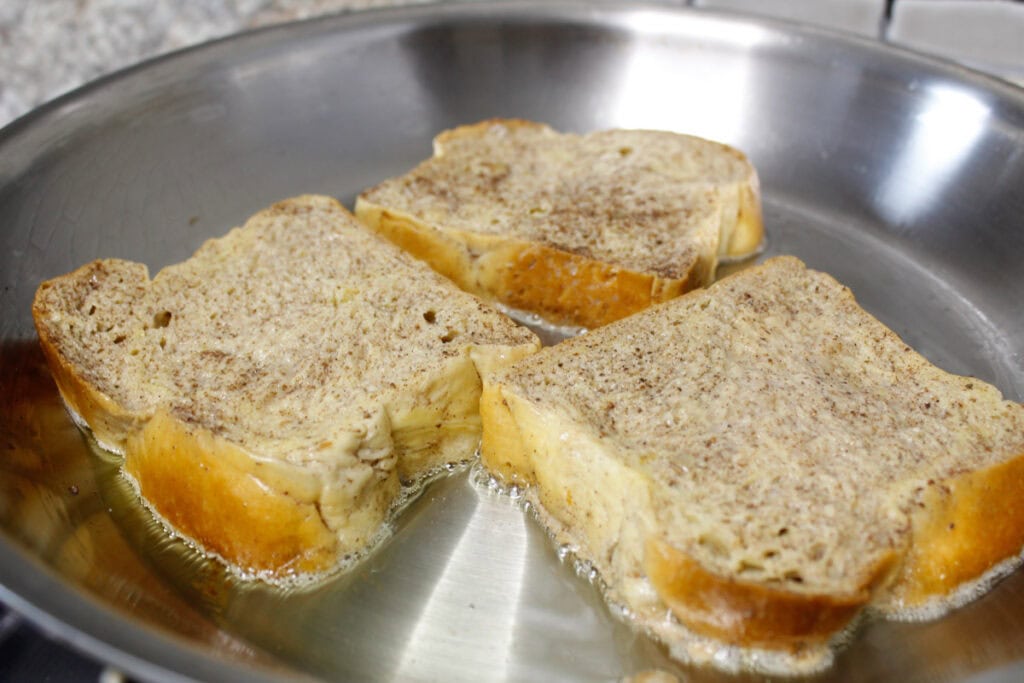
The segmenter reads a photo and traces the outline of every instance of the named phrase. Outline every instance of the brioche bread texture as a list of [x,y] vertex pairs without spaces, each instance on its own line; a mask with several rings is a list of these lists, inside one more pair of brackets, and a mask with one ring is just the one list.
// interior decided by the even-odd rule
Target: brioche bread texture
[[848,289],[791,257],[778,257],[684,296],[525,358],[484,381],[482,463],[508,483],[527,486],[554,535],[599,570],[612,601],[625,605],[644,627],[670,641],[676,632],[664,622],[667,611],[690,632],[732,645],[793,653],[821,647],[869,604],[891,612],[918,608],[946,600],[958,587],[1015,558],[1024,546],[1024,406],[1003,399],[997,389],[977,379],[952,375],[933,366],[858,305]]
[[44,353],[65,402],[102,447],[124,455],[124,470],[136,481],[144,499],[174,529],[237,568],[274,578],[322,572],[367,546],[378,533],[402,487],[443,466],[471,458],[481,436],[478,403],[482,375],[539,347],[535,336],[367,230],[333,199],[306,195],[275,204],[220,239],[209,240],[188,261],[163,269],[151,280],[144,264],[103,259],[40,285],[32,310]]
[[559,325],[597,327],[712,281],[719,258],[743,258],[759,249],[763,233],[758,182],[755,170],[743,154],[731,147],[690,136],[660,131],[612,130],[581,135],[558,133],[546,125],[520,120],[491,120],[446,131],[435,137],[434,156],[403,176],[385,181],[359,195],[355,212],[360,219],[467,290]]

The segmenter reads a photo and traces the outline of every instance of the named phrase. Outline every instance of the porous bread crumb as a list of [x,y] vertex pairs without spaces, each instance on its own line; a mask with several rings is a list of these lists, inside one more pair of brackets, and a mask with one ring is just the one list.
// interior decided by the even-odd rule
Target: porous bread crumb
[[150,283],[144,265],[113,261],[96,261],[74,289],[52,291],[63,300],[50,302],[53,313],[48,320],[61,326],[65,355],[114,401],[146,413],[165,403],[183,421],[200,424],[244,446],[291,460],[316,459],[323,443],[347,434],[346,424],[359,424],[367,408],[398,392],[417,374],[435,372],[450,358],[467,353],[468,345],[530,343],[531,333],[468,297],[458,296],[430,270],[410,266],[408,257],[356,226],[339,221],[340,212],[327,200],[313,204],[281,203],[247,227],[206,243],[189,261],[163,269]]
[[673,545],[686,549],[715,572],[780,583],[797,592],[844,592],[865,566],[901,544],[917,494],[932,482],[1002,461],[1010,453],[1024,453],[1024,411],[1013,402],[1001,402],[997,389],[976,379],[953,376],[933,366],[856,303],[851,293],[825,274],[806,269],[793,259],[778,259],[757,278],[732,278],[602,335],[582,335],[553,352],[522,361],[500,381],[544,410],[559,410],[590,430],[631,468],[644,472],[657,487],[655,507]]
[[[858,305],[847,287],[789,257],[780,257],[625,320],[572,339],[507,368],[485,387],[485,438],[484,463],[503,476],[536,485],[541,504],[558,533],[598,566],[617,600],[645,592],[635,584],[644,574],[644,545],[652,538],[679,552],[724,585],[766,588],[774,596],[805,596],[808,602],[836,599],[854,606],[875,599],[884,604],[915,578],[912,551],[931,537],[927,520],[983,503],[959,481],[1017,464],[1024,455],[1024,406],[1003,399],[996,388],[976,379],[948,374],[932,365]],[[958,563],[956,544],[927,557],[927,572],[957,574],[941,562]],[[719,629],[742,642],[745,616],[731,615],[723,602]],[[1008,546],[992,550],[991,564],[1016,555],[1024,542],[1024,533],[1006,533]],[[1011,473],[994,501],[1017,514]],[[647,614],[659,613],[649,604],[629,606]],[[983,528],[965,532],[985,542]],[[951,592],[953,585],[926,588]]]
[[[378,487],[396,494],[399,480],[411,480],[444,463],[470,458],[479,434],[479,375],[540,345],[532,333],[468,295],[358,224],[334,199],[308,196],[278,203],[220,239],[209,240],[189,260],[163,269],[150,281],[144,265],[115,260],[98,261],[41,286],[33,309],[44,348],[57,353],[57,374],[66,364],[74,377],[112,402],[105,412],[125,412],[129,418],[108,429],[105,414],[90,422],[104,445],[119,451],[159,413],[166,413],[189,434],[197,429],[246,452],[253,462],[282,463],[322,479],[310,492],[308,480],[297,476],[279,494],[315,504],[328,527],[347,524],[337,488],[349,487],[346,504]],[[380,521],[393,495],[380,495],[369,517]],[[375,527],[353,531],[353,547],[374,535]]]
[[405,176],[383,183],[365,194],[372,202],[407,212],[433,224],[464,231],[517,237],[640,271],[653,272],[667,278],[683,278],[706,246],[717,248],[722,186],[746,181],[751,171],[748,162],[728,147],[697,138],[659,131],[604,130],[586,136],[556,133],[547,127],[511,127],[496,123],[479,136],[441,136],[438,154]]
[[[558,133],[545,125],[519,120],[492,120],[447,131],[435,138],[435,155],[405,175],[385,181],[361,194],[356,205],[357,216],[471,291],[542,316],[553,323],[595,326],[711,280],[720,256],[746,257],[759,246],[762,233],[757,176],[751,164],[739,151],[722,144],[665,131],[611,130],[582,135]],[[542,270],[541,278],[564,299],[582,299],[575,303],[545,301],[554,295],[530,292],[529,269]],[[570,289],[592,279],[601,284],[620,276],[620,272],[639,280],[575,293]],[[594,296],[609,300],[612,311],[605,316],[585,309],[600,307]]]

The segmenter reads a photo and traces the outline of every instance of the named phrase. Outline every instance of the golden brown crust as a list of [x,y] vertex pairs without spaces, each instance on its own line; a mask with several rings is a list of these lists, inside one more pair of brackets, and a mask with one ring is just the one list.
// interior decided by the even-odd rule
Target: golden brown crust
[[[225,237],[207,242],[190,261],[167,268],[151,280],[144,265],[115,260],[97,261],[39,286],[33,308],[40,346],[66,404],[92,432],[101,447],[124,455],[124,467],[151,508],[179,533],[238,569],[275,579],[329,571],[340,561],[367,548],[376,539],[404,484],[412,484],[446,464],[469,459],[480,438],[478,404],[481,376],[540,347],[535,335],[464,293],[361,226],[333,199],[308,196],[277,203]],[[299,328],[317,315],[322,327],[250,340],[249,331],[263,329],[264,309],[300,309]],[[358,293],[386,295],[398,318],[362,302]],[[258,283],[245,305],[232,309],[237,282]],[[386,386],[366,389],[360,371],[385,380]],[[196,281],[209,283],[201,301],[188,300]]]
[[361,221],[407,252],[431,266],[434,270],[448,278],[465,290],[479,294],[470,276],[471,268],[470,256],[465,247],[440,231],[428,227],[420,223],[410,216],[386,209],[359,198],[355,206],[355,215]]
[[408,215],[386,209],[361,198],[356,203],[356,216],[369,226],[467,291],[482,297],[494,299],[511,308],[536,313],[550,323],[595,328],[625,317],[656,303],[670,299],[698,286],[712,266],[704,263],[682,278],[674,279],[633,271],[543,244],[439,230],[423,223]]
[[866,585],[859,591],[849,595],[822,595],[799,593],[766,585],[718,575],[705,569],[683,552],[653,536],[646,541],[644,569],[658,593],[680,621],[694,631],[731,644],[776,649],[792,649],[805,644],[827,640],[848,623],[869,601],[873,587],[888,575],[894,556],[890,556],[878,565]]
[[[257,475],[259,464],[242,450],[202,430],[191,430],[162,412],[152,417],[127,410],[88,381],[60,351],[46,323],[45,293],[52,281],[42,283],[33,304],[33,315],[44,357],[64,402],[89,429],[100,446],[125,456],[125,470],[135,479],[145,499],[177,530],[233,564],[281,578],[297,572],[317,573],[329,569],[336,558],[337,538],[327,530],[313,503],[296,500],[270,486]],[[89,264],[64,277],[70,278],[95,264]]]
[[[519,242],[510,244],[503,249],[493,251],[480,259],[480,269],[494,279],[491,291],[496,292],[498,300],[512,308],[534,312],[552,323],[595,328],[618,320],[693,287],[689,276],[676,280],[664,280],[651,274],[635,272],[545,245]],[[480,279],[486,282],[489,278],[482,274]]]
[[[494,118],[444,131],[434,138],[434,156],[409,173],[367,190],[357,198],[355,212],[361,220],[468,291],[540,317],[552,324],[596,328],[711,282],[719,259],[750,256],[764,240],[758,181],[745,155],[727,146],[701,140],[703,158],[729,159],[731,164],[750,170],[747,178],[680,178],[664,182],[659,194],[621,201],[617,209],[606,207],[610,200],[601,194],[611,182],[605,178],[596,193],[599,211],[582,207],[594,194],[588,192],[555,214],[561,216],[539,234],[515,213],[535,202],[539,205],[528,212],[546,215],[548,184],[538,181],[538,196],[520,188],[506,197],[499,188],[519,157],[563,139],[590,140],[588,136],[563,135],[546,125],[526,120]],[[623,255],[621,249],[596,255],[590,251],[600,233],[618,231],[616,212],[637,212],[624,223],[635,223],[660,239],[640,257]],[[703,199],[677,214],[660,207],[641,209],[642,204],[678,194],[691,186],[700,186]],[[523,132],[519,155],[510,160],[508,149],[486,158],[488,135],[513,140]],[[445,157],[461,158],[479,142],[479,160],[469,156],[468,164],[480,163],[495,172],[485,180]],[[651,131],[605,131],[640,136],[686,137]],[[552,234],[564,230],[575,235],[573,244],[559,242]],[[497,217],[511,215],[507,229],[487,229],[484,223],[502,224]],[[412,197],[435,203],[427,214],[422,209]],[[466,203],[466,192],[475,192],[471,210]],[[711,201],[717,202],[713,214],[702,213]],[[581,239],[590,246],[573,246]],[[633,153],[627,145],[618,152]],[[565,160],[567,166],[580,160]],[[551,184],[562,182],[552,176]]]
[[[183,534],[236,565],[281,578],[296,572],[319,572],[329,569],[335,558],[336,537],[326,529],[313,503],[297,501],[257,477],[258,463],[241,449],[198,429],[190,429],[162,412],[154,416],[133,412],[110,398],[80,373],[60,351],[47,323],[46,293],[56,280],[40,284],[32,310],[43,355],[65,404],[84,422],[100,446],[125,456],[125,467],[153,508]],[[71,279],[96,267],[92,262],[63,277]]]
[[989,468],[960,475],[942,485],[932,486],[925,495],[918,513],[913,515],[912,542],[898,579],[894,584],[894,595],[904,607],[918,606],[947,595],[961,585],[978,579],[995,565],[1019,554],[1024,544],[1024,454]]
[[276,482],[264,476],[260,469],[271,467],[252,457],[239,448],[201,428],[189,426],[159,410],[141,431],[128,437],[125,453],[125,470],[135,479],[143,496],[172,526],[207,549],[248,570],[268,573],[278,578],[297,573],[316,573],[330,568],[336,559],[337,539],[320,517],[315,500],[302,500],[305,486],[299,473],[295,474],[295,491],[281,489],[281,464],[276,464]]
[[[552,519],[570,527],[569,542],[628,603],[638,621],[674,644],[677,634],[661,621],[667,607],[688,630],[734,645],[798,654],[827,651],[827,643],[866,606],[933,616],[979,594],[990,578],[1010,567],[1024,546],[1024,413],[1021,405],[1003,400],[996,387],[936,369],[855,304],[849,289],[785,256],[652,311],[545,350],[501,374],[483,391],[484,465],[510,483],[535,487],[526,495],[540,503],[541,519],[564,541]],[[826,422],[824,410],[806,410],[818,399],[802,386],[812,376],[837,419]],[[701,355],[701,345],[732,336],[740,341],[726,353]],[[594,486],[606,460],[621,464],[611,485]],[[676,345],[676,325],[686,327],[692,346]],[[778,316],[782,309],[806,311],[788,322]],[[781,287],[777,308],[766,300],[774,286]],[[611,511],[624,503],[633,515],[631,521]],[[719,442],[746,430],[744,444]],[[729,459],[739,451],[757,452],[757,458]],[[635,472],[641,484],[627,490],[624,482]],[[635,492],[646,486],[653,491],[649,502]],[[799,377],[794,390],[784,381],[788,373]],[[689,431],[706,419],[712,430]],[[600,493],[587,499],[579,491],[592,489]],[[763,418],[752,428],[740,423]],[[770,337],[781,343],[762,347]],[[693,394],[673,402],[686,389]],[[829,383],[842,377],[837,391]]]
[[[876,587],[887,580],[898,556],[894,553],[880,560],[860,590],[850,595],[820,595],[788,590],[761,583],[747,582],[721,576],[705,569],[688,555],[653,535],[644,542],[643,570],[661,600],[685,626],[693,631],[733,645],[771,649],[796,649],[801,646],[826,641],[853,619],[869,601]],[[485,385],[481,400],[481,415],[485,426],[481,454],[483,464],[506,483],[532,487],[536,482],[526,445],[500,386]],[[565,515],[558,512],[563,502],[540,493],[546,512],[564,522]],[[570,498],[563,504],[571,506],[571,492],[565,491]]]

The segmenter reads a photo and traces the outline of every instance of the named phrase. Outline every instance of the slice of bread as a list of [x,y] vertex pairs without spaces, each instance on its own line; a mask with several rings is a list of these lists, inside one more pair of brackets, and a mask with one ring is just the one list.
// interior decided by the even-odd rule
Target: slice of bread
[[403,176],[386,181],[364,192],[356,202],[356,214],[361,220],[466,289],[558,325],[597,327],[712,281],[719,258],[740,258],[755,252],[763,240],[758,178],[744,154],[728,146],[689,136],[660,131],[612,130],[583,135],[561,134],[544,125],[520,120],[491,120],[446,131],[435,138],[434,156]]
[[326,197],[304,196],[274,204],[222,238],[208,241],[188,261],[163,269],[151,280],[144,264],[103,259],[40,285],[32,308],[40,341],[59,390],[76,418],[90,428],[99,446],[124,455],[124,470],[135,480],[144,499],[176,531],[237,568],[273,579],[323,572],[372,543],[403,487],[446,465],[469,459],[479,444],[481,375],[540,347],[535,336],[361,226],[339,203]]
[[693,633],[734,646],[784,653],[783,659],[750,656],[751,666],[817,667],[828,659],[827,642],[867,605],[894,612],[949,605],[957,590],[1014,561],[1024,544],[1024,406],[1003,399],[997,389],[976,379],[948,374],[927,362],[857,304],[849,289],[791,257],[778,257],[687,295],[523,359],[484,382],[482,463],[507,483],[526,486],[553,535],[598,569],[611,601],[626,606],[642,626],[672,644],[678,657],[702,659]]

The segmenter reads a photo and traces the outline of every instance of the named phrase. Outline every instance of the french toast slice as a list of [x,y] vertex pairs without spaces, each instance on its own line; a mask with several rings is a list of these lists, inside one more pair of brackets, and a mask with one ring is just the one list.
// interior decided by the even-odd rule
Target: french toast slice
[[480,436],[479,400],[481,376],[540,347],[537,337],[360,225],[337,201],[321,196],[301,196],[272,205],[223,237],[206,242],[188,261],[165,268],[150,280],[146,265],[120,260],[98,260],[39,286],[32,310],[44,355],[67,406],[103,448],[124,455],[123,470],[136,482],[143,499],[173,529],[238,570],[276,580],[319,574],[367,548],[379,533],[403,486],[474,455]]
[[763,230],[757,173],[745,156],[735,148],[695,137],[662,131],[610,130],[581,135],[559,133],[545,125],[517,119],[498,119],[441,132],[434,140],[434,155],[403,176],[387,180],[359,195],[354,212],[368,225],[471,292],[560,326],[597,327],[712,281],[720,258],[743,258],[755,252],[762,242]]
[[611,602],[625,607],[639,626],[665,641],[678,658],[788,671],[818,669],[830,659],[828,643],[868,605],[890,614],[936,614],[960,600],[963,588],[1011,568],[1024,545],[1024,408],[979,379],[949,374],[931,364],[857,304],[851,292],[828,275],[810,270],[794,257],[778,257],[623,320],[565,341],[505,368],[484,382],[482,463],[509,485],[524,486],[551,534],[598,570]]

